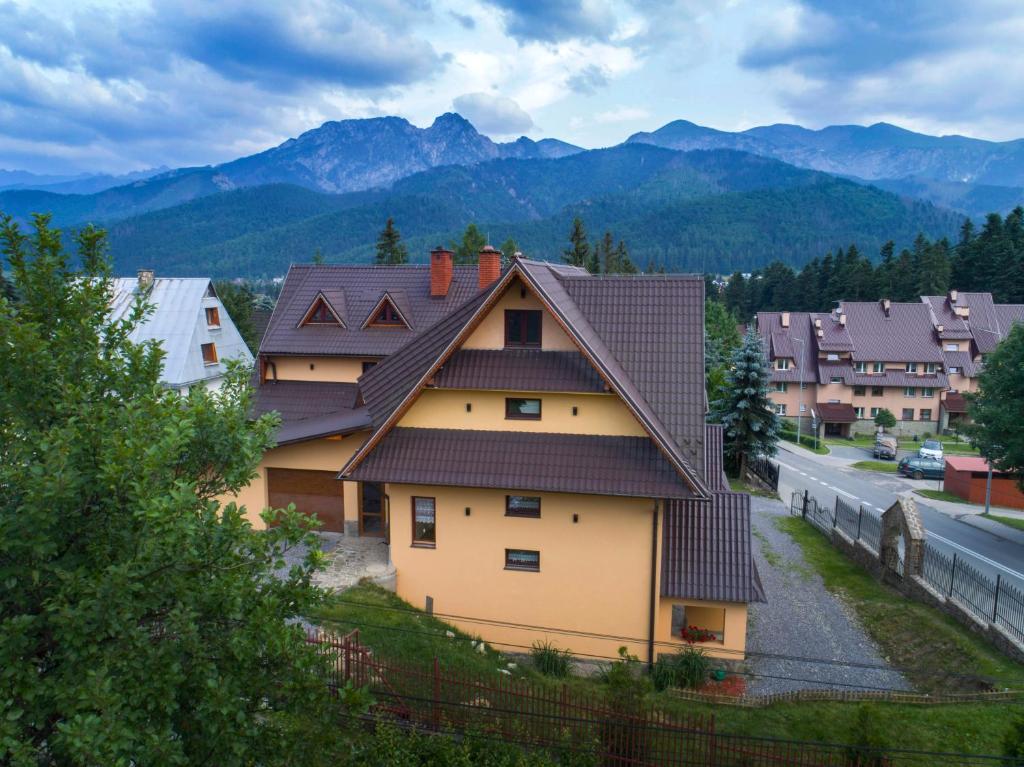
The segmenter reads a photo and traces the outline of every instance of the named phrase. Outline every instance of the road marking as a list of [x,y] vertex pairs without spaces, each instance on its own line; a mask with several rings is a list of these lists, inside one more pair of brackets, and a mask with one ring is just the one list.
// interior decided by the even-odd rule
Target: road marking
[[807,472],[800,471],[799,474],[801,474],[803,476],[809,476],[805,473]]
[[871,507],[882,513],[886,512],[885,511],[883,508],[876,506]]
[[860,501],[858,497],[852,494],[833,486],[829,486],[832,490],[856,501]]
[[928,530],[927,535],[967,554],[1019,579],[1024,580],[1024,573],[1018,572],[980,554],[955,542]]
[[808,478],[813,481],[819,481],[817,478],[811,475],[808,475]]

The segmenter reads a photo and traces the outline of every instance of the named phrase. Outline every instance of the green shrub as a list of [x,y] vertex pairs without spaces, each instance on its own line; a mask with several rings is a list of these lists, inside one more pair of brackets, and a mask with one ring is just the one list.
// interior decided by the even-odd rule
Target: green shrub
[[533,643],[530,653],[535,668],[544,675],[559,678],[568,677],[572,672],[574,664],[573,658],[568,650],[559,649],[548,641],[538,641]]
[[888,763],[883,750],[890,747],[883,733],[884,727],[881,714],[877,707],[863,702],[859,707],[853,720],[848,741],[851,745],[846,747],[848,764],[854,767],[882,767]]
[[709,677],[711,670],[711,662],[703,649],[697,647],[689,646],[679,650],[675,655],[664,654],[659,656],[651,673],[651,680],[657,690],[661,691],[670,687],[677,687],[687,689],[698,689],[705,684]]
[[639,660],[636,656],[629,654],[626,647],[619,647],[619,660],[610,664],[603,670],[601,677],[606,686],[605,696],[610,715],[600,724],[599,733],[601,745],[610,764],[641,764],[645,762],[648,749],[646,730],[640,722],[651,685],[647,677],[639,673]]
[[1004,755],[1010,759],[1012,767],[1024,767],[1024,715],[1016,719],[1009,730],[1004,737],[1003,744]]

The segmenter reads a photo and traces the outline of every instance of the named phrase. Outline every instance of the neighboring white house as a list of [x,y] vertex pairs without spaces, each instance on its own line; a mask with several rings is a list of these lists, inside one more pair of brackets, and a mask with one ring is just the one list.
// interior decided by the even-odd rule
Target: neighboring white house
[[225,361],[237,358],[251,365],[254,359],[208,278],[156,278],[151,270],[140,270],[137,278],[115,278],[111,304],[112,318],[121,318],[130,312],[140,292],[148,291],[148,301],[155,307],[147,320],[134,330],[131,337],[134,342],[153,340],[159,341],[165,353],[161,381],[184,395],[192,386],[203,385],[213,389],[218,389],[227,370]]

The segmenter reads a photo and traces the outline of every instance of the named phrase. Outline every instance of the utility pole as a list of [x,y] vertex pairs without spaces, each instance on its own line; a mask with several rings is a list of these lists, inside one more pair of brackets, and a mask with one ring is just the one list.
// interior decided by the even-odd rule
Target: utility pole
[[984,514],[988,515],[990,511],[991,487],[992,486],[993,470],[991,460],[986,457],[987,469],[986,489],[985,498],[985,509]]
[[799,390],[798,399],[797,428],[797,437],[796,444],[800,446],[801,427],[803,416],[803,393],[804,387],[802,379],[802,363],[804,355],[804,343],[803,339],[793,337],[794,342],[800,344],[800,357],[797,361],[798,383]]

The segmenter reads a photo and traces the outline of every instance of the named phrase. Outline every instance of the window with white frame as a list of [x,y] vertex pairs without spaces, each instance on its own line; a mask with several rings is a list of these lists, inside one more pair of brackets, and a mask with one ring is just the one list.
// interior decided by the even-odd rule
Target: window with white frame
[[807,405],[805,404],[800,404],[799,406],[799,410],[802,414],[803,413],[807,411]]
[[885,367],[884,362],[874,362],[872,368],[872,372],[878,374],[885,372]]
[[928,421],[932,420],[932,409],[920,409],[920,421]]
[[863,419],[864,415],[864,407],[855,407],[854,409],[855,413],[855,417],[858,419]]
[[936,363],[925,363],[925,373],[930,374],[934,374],[936,371]]
[[775,411],[777,415],[784,416],[787,414],[787,408],[786,404],[782,403],[775,405]]
[[912,387],[904,387],[904,396],[908,398],[913,398],[917,396],[917,392],[916,388]]
[[959,351],[959,344],[955,343],[946,343],[944,347],[945,351],[953,351],[951,352]]
[[908,362],[905,366],[905,372],[910,373],[917,373],[917,362]]
[[827,353],[826,357],[828,361],[838,361],[840,356],[836,353]]
[[777,392],[784,393],[788,391],[788,382],[775,382],[773,385],[774,391]]
[[838,384],[843,382],[843,380],[841,376],[831,376],[830,379],[830,383],[833,384]]
[[861,373],[866,373],[866,362],[861,361],[855,363],[854,367],[856,372]]
[[926,387],[921,389],[921,397],[926,398],[930,398],[934,397],[934,388],[930,387]]
[[776,361],[776,369],[781,370],[788,370],[790,366],[790,360],[787,358],[778,358]]
[[870,416],[873,418],[877,417],[880,411],[880,407],[873,407],[871,408],[870,409]]

